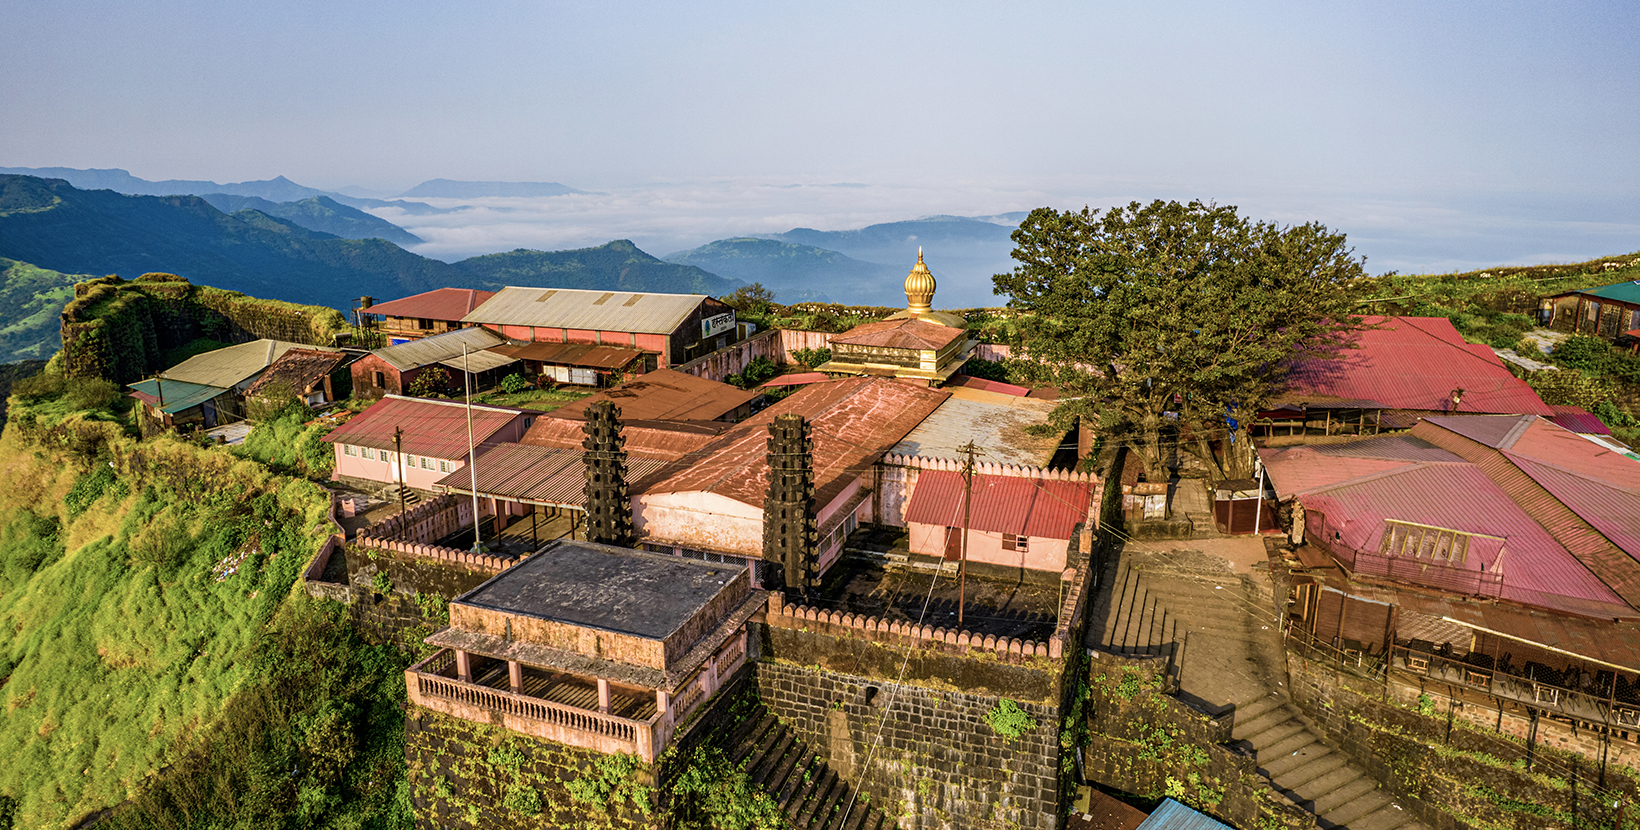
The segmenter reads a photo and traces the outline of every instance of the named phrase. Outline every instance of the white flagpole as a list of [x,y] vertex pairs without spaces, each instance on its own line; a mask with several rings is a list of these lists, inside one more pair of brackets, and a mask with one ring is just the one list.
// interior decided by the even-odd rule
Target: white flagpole
[[476,451],[474,445],[471,402],[472,392],[472,384],[468,361],[468,347],[463,343],[463,362],[467,435],[469,448],[468,461],[470,476],[474,524],[474,540],[473,553],[481,552],[479,504],[476,483]]

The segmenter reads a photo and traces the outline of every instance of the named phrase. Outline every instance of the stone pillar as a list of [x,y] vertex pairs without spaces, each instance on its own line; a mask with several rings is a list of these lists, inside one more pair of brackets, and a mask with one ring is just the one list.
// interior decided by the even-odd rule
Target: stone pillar
[[599,712],[607,714],[610,710],[611,694],[609,683],[606,679],[600,677],[597,681],[598,687]]
[[587,507],[587,541],[629,547],[633,537],[632,514],[627,479],[627,463],[619,409],[611,401],[601,401],[587,407],[582,428],[585,435],[582,446],[585,471],[585,496]]
[[472,682],[469,654],[462,650],[456,650],[455,654],[456,660],[456,667],[458,679],[464,682]]
[[808,423],[799,415],[781,415],[769,424],[769,437],[767,445],[768,479],[764,505],[763,560],[778,569],[783,585],[764,585],[797,591],[806,597],[809,589],[818,581],[816,553],[817,532],[813,493],[813,444]]
[[522,674],[522,667],[520,663],[514,660],[508,660],[510,686],[511,690],[514,694],[522,694],[523,683]]
[[662,689],[656,689],[656,696],[657,713],[666,713],[669,709],[669,696],[667,692]]

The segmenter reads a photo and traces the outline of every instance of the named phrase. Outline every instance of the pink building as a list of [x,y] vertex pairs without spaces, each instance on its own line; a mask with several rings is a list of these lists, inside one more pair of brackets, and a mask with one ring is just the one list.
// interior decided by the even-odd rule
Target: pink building
[[[1018,574],[1024,570],[1059,575],[1068,565],[1067,556],[1076,527],[1084,523],[1092,528],[1095,514],[1094,483],[984,474],[973,475],[971,491],[966,494],[963,476],[956,471],[934,470],[921,472],[906,510],[912,554],[953,560],[959,557],[966,527],[966,558],[970,566],[1003,568]],[[966,525],[964,521],[964,498],[968,499]]]
[[[333,479],[373,484],[396,485],[401,482],[414,489],[430,491],[435,482],[464,465],[468,457],[467,409],[463,403],[388,395],[324,438],[334,446],[335,468]],[[472,409],[472,441],[480,452],[497,444],[517,442],[540,413],[508,407],[473,405]],[[399,451],[395,451],[395,431],[401,430]]]

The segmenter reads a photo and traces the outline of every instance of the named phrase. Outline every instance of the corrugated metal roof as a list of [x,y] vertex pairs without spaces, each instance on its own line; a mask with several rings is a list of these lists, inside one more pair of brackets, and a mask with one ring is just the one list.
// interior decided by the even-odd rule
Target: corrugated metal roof
[[949,393],[880,378],[851,378],[808,386],[731,429],[695,455],[679,461],[650,481],[633,483],[633,493],[706,491],[758,507],[763,504],[767,487],[767,451],[768,426],[779,414],[801,414],[810,421],[814,448],[815,504],[826,506],[949,397]]
[[1028,396],[1031,390],[1025,387],[969,376],[960,375],[950,378],[943,387],[950,388],[957,387],[975,389],[1001,394],[1023,397]]
[[[969,508],[968,527],[980,531],[1046,538],[1069,539],[1074,526],[1087,519],[1092,496],[1092,485],[1088,483],[1052,481],[1030,478],[976,474],[974,478]],[[961,474],[953,471],[925,471],[919,475],[906,511],[906,521],[948,527],[963,527],[964,483]]]
[[161,373],[163,378],[229,389],[254,376],[270,365],[291,348],[337,351],[332,349],[267,339],[261,339],[197,355]]
[[1229,826],[1215,820],[1168,797],[1139,827],[1139,830],[1233,830]]
[[761,396],[762,392],[740,389],[728,384],[669,369],[657,369],[619,385],[553,410],[553,417],[583,419],[589,405],[607,400],[616,404],[623,420],[712,421],[729,415],[745,404]]
[[662,334],[672,334],[708,298],[704,295],[518,287],[506,287],[463,318],[463,322],[496,325],[528,326]]
[[490,351],[520,359],[551,364],[612,370],[622,368],[641,357],[643,352],[637,349],[614,346],[568,343],[533,342],[521,344],[510,344],[494,347]]
[[1317,455],[1330,456],[1411,461],[1422,461],[1462,463],[1462,458],[1423,439],[1412,435],[1389,435],[1340,444],[1314,445],[1310,447]]
[[[478,494],[535,504],[585,507],[585,468],[581,451],[544,448],[525,444],[502,444],[481,452],[471,472],[464,466],[435,483],[435,487],[465,494],[473,493],[472,479],[476,474]],[[652,473],[667,462],[661,460],[628,456],[628,479],[633,480]]]
[[831,343],[916,350],[940,349],[959,339],[966,337],[967,333],[964,328],[955,328],[914,318],[884,320],[861,324],[844,333],[831,337]]
[[1564,405],[1550,405],[1556,414],[1550,419],[1558,425],[1570,431],[1582,434],[1603,435],[1612,435],[1611,430],[1597,416],[1579,407]]
[[437,361],[441,365],[457,371],[467,371],[475,374],[519,363],[518,359],[489,350],[484,350]]
[[[464,458],[467,453],[467,409],[463,403],[388,395],[326,436],[324,441],[391,450],[395,428],[403,428],[402,451],[408,454],[446,459]],[[481,405],[472,405],[472,437],[476,444],[484,444],[497,432],[517,418],[536,415],[519,409]]]
[[481,327],[471,327],[456,330],[376,350],[372,352],[400,371],[405,371],[453,359],[460,360],[464,346],[470,355],[507,343],[504,337]]
[[[624,448],[631,457],[646,457],[667,460],[674,460],[702,449],[731,426],[723,422],[668,422],[623,420]],[[582,428],[584,421],[544,416],[536,420],[522,438],[521,442],[537,446],[580,451],[585,436]]]
[[762,384],[760,388],[769,387],[801,386],[831,380],[828,375],[818,372],[808,372],[804,373],[795,373],[778,376]]
[[291,385],[298,394],[322,381],[324,377],[337,368],[348,356],[345,352],[298,348],[288,350],[271,364],[246,391],[246,396],[254,396],[271,383],[282,381]]
[[1587,295],[1600,298],[1640,305],[1640,281],[1631,281],[1607,285],[1596,288],[1579,290],[1571,293]]
[[495,292],[466,288],[441,288],[411,296],[376,304],[362,311],[366,313],[387,316],[445,321],[460,321],[464,316],[495,295]]
[[1640,464],[1626,455],[1594,442],[1549,421],[1534,419],[1514,442],[1505,449],[1511,454],[1531,457],[1625,489],[1640,490]]
[[1470,349],[1447,318],[1366,317],[1369,327],[1355,337],[1355,348],[1344,351],[1337,359],[1298,361],[1289,370],[1291,389],[1282,400],[1296,401],[1310,395],[1360,402],[1378,402],[1377,408],[1443,412],[1452,409],[1451,396],[1455,389],[1464,390],[1456,411],[1468,413],[1530,414],[1549,416],[1554,414],[1524,382],[1513,376],[1490,349]]
[[962,458],[959,448],[970,441],[981,448],[979,460],[997,463],[1046,467],[1057,452],[1064,433],[1058,431],[1048,436],[1038,436],[1027,433],[1026,428],[1045,424],[1056,404],[1035,399],[980,392],[982,396],[989,394],[989,400],[976,400],[973,390],[962,389],[946,400],[892,449],[894,453],[932,458]]
[[1504,455],[1556,499],[1598,530],[1608,539],[1636,559],[1640,559],[1640,491],[1621,489],[1546,463],[1512,453]]
[[[225,388],[174,380],[147,379],[130,384],[132,395],[168,414],[175,414],[199,405],[230,391]],[[160,404],[162,395],[164,403]]]

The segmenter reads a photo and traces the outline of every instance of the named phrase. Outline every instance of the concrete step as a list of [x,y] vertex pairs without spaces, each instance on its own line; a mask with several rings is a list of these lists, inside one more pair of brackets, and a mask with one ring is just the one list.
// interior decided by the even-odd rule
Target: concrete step
[[1350,823],[1351,830],[1396,830],[1416,823],[1416,820],[1409,810],[1404,809],[1393,800],[1374,812],[1361,817]]
[[1258,752],[1262,753],[1265,749],[1274,747],[1282,742],[1307,731],[1306,725],[1296,718],[1290,717],[1244,739]]
[[1243,728],[1252,723],[1289,703],[1288,699],[1283,695],[1272,693],[1268,693],[1236,706],[1233,737],[1240,739]]
[[812,827],[813,822],[820,813],[820,808],[827,798],[831,797],[837,782],[835,773],[827,766],[822,777],[818,781],[811,796],[803,806],[793,822],[800,828],[807,828]]
[[1333,792],[1362,777],[1360,770],[1347,762],[1341,754],[1333,753],[1316,760],[1313,764],[1300,766],[1276,782],[1281,787],[1297,796],[1297,800],[1309,802]]
[[[1257,714],[1246,716],[1246,709],[1240,708],[1236,710],[1236,718],[1232,732],[1232,739],[1242,740],[1292,718],[1299,714],[1298,710],[1287,701],[1283,700]],[[1268,696],[1255,702],[1268,702]]]
[[1375,789],[1341,805],[1335,809],[1318,815],[1319,819],[1339,827],[1350,827],[1357,820],[1377,811],[1393,801],[1390,795],[1380,790]]
[[765,789],[778,785],[767,781],[774,771],[792,750],[795,737],[788,729],[782,728],[780,737],[769,752],[746,767],[752,782],[761,785],[769,784]]
[[1322,744],[1316,743],[1291,752],[1285,756],[1277,757],[1268,753],[1258,761],[1258,767],[1265,775],[1273,780],[1279,780],[1287,773],[1332,753],[1331,749]]
[[1267,759],[1273,762],[1280,759],[1293,756],[1297,753],[1311,746],[1322,746],[1317,735],[1305,730],[1301,730],[1286,737],[1257,751],[1256,756],[1261,763]]
[[[1358,774],[1357,778],[1341,785],[1332,791],[1310,801],[1312,811],[1318,816],[1325,816],[1353,804],[1363,797],[1367,796],[1377,790],[1377,783],[1369,778]],[[1365,815],[1364,811],[1354,813],[1354,815]]]

